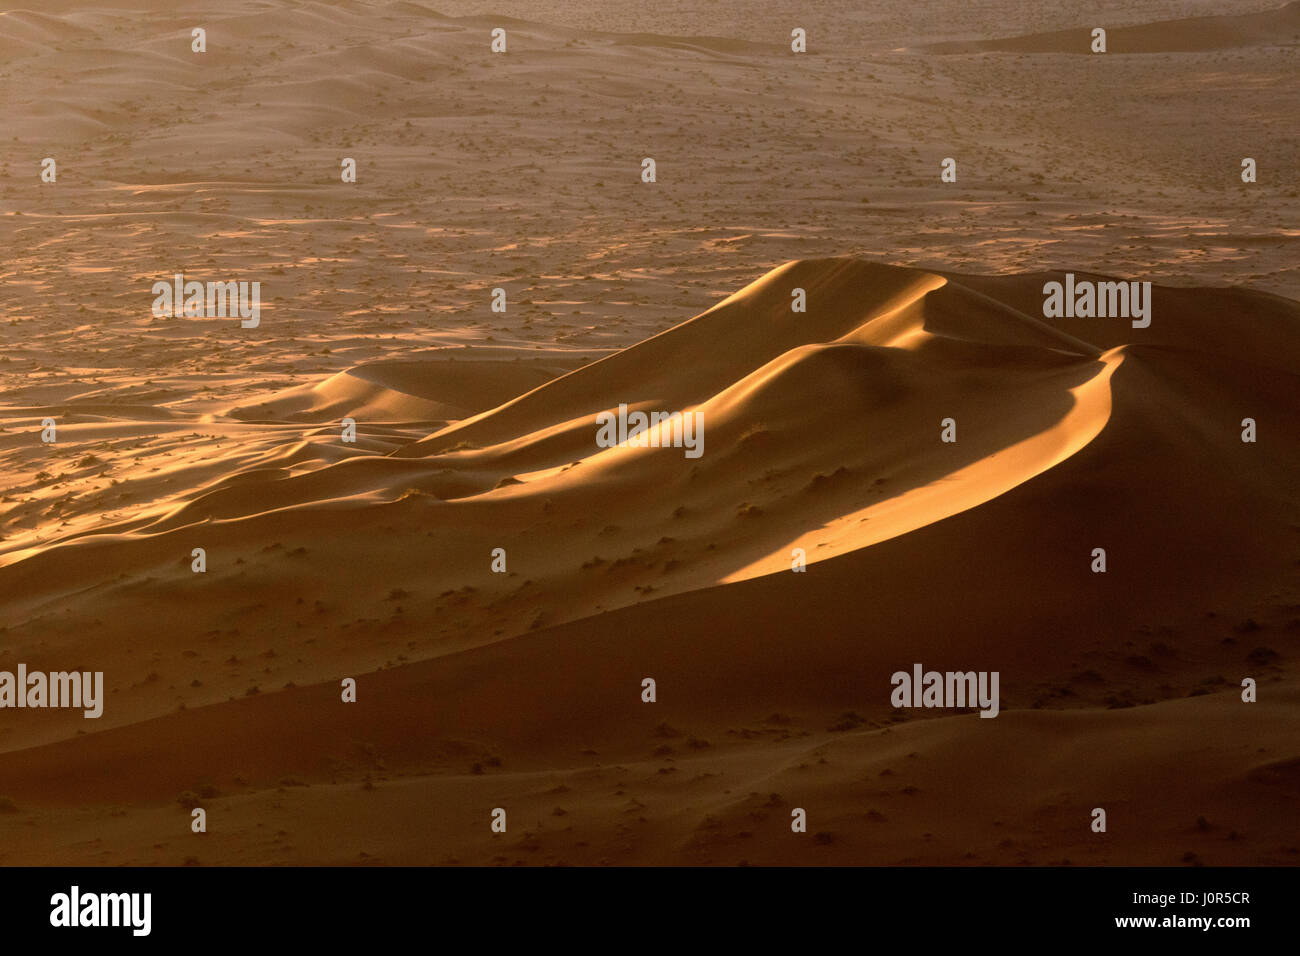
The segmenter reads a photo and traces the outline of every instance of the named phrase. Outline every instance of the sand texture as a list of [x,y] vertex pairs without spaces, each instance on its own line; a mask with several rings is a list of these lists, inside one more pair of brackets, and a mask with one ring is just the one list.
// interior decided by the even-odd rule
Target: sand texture
[[[0,244],[0,669],[103,671],[103,717],[71,709],[0,709],[0,864],[999,864],[1293,865],[1300,861],[1300,427],[1299,3],[1103,2],[1091,23],[1070,4],[823,4],[802,15],[782,4],[472,3],[247,1],[73,4],[0,12]],[[1000,714],[893,707],[890,676],[915,664],[1001,674]],[[261,320],[152,315],[152,284],[180,272],[191,279],[260,281]],[[1151,319],[1045,316],[1043,287],[1069,272],[1079,281],[1151,281]],[[597,415],[621,407],[701,415],[702,449],[597,444]],[[1109,53],[1087,52],[1095,25],[1108,27]],[[808,53],[790,52],[792,27],[808,29]],[[489,52],[494,27],[508,31],[508,53]],[[191,833],[191,807],[207,811],[207,833]],[[342,158],[357,159],[357,182],[340,181]]]

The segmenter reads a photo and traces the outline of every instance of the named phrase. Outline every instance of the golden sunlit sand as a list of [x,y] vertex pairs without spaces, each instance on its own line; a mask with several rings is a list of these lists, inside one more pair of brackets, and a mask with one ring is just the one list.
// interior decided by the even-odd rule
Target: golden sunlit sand
[[[808,14],[810,53],[793,58],[785,7],[649,14],[637,3],[431,8],[411,2],[76,7],[0,14],[0,80],[7,86],[0,341],[0,667],[104,672],[104,716],[54,709],[1,712],[0,863],[925,864],[1295,864],[1300,783],[1298,408],[1300,353],[1294,59],[1295,5],[1244,4],[1221,22],[1158,23],[1203,14],[1205,3],[1133,3],[1115,23],[1106,64],[1061,49],[1062,37],[1087,36],[1069,5],[990,5],[942,19],[906,3]],[[890,675],[916,663],[1002,675],[998,718],[890,707]],[[262,283],[261,322],[150,314],[152,284],[178,275]],[[1044,317],[1044,286],[1069,272],[1083,281],[1151,281],[1149,327],[1118,317]],[[628,410],[699,415],[701,450],[597,443],[599,415]],[[492,58],[487,35],[503,22],[510,53]],[[1094,806],[1111,812],[1106,840],[1087,827]],[[207,27],[209,52],[190,53],[190,27]],[[208,833],[188,829],[195,800],[208,811]],[[489,831],[492,808],[509,807],[509,832]],[[1259,183],[1240,182],[1242,156],[1259,161]],[[44,156],[58,158],[58,183],[39,182]],[[639,182],[642,157],[657,158],[658,182]],[[809,834],[790,832],[794,807],[808,809]],[[339,181],[341,158],[358,159],[357,183]],[[1242,678],[1259,681],[1259,703],[1241,703]],[[959,181],[940,183],[940,161],[953,155]],[[342,679],[356,679],[357,703],[341,703]]]

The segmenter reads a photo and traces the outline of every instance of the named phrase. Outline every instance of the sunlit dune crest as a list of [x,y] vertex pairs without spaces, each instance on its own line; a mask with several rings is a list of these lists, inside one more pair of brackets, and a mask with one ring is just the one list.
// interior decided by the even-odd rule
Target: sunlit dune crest
[[[87,4],[53,0],[0,14],[7,153],[0,167],[0,486],[0,865],[516,865],[1295,865],[1299,781],[1300,337],[1294,71],[1300,1],[1125,0],[1090,14],[1066,3],[830,4],[495,0]],[[998,678],[996,708],[894,703],[891,676],[924,668]],[[20,664],[30,674],[95,674],[95,704],[7,708]],[[1135,311],[1081,309],[1074,290],[1120,302]],[[196,800],[209,812],[206,834],[187,830]],[[509,808],[509,832],[488,829],[492,808]],[[1109,833],[1088,827],[1096,806],[1111,811]]]

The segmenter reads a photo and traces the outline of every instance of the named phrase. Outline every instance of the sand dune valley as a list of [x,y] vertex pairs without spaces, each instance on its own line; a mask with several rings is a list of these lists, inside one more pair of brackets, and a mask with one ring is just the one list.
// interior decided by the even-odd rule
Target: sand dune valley
[[[0,707],[0,865],[1294,865],[1300,862],[1300,258],[1300,3],[1192,0],[995,3],[400,2],[51,2],[0,13],[0,672],[103,672],[102,717],[69,707]],[[998,674],[999,710],[895,706],[891,676],[914,669]],[[154,313],[154,284],[185,280],[260,283],[260,318]],[[1044,314],[1045,285],[1147,284],[1148,325],[1126,314]],[[599,415],[617,411],[695,415],[700,448],[598,440]],[[1095,26],[1108,29],[1106,54],[1088,51]]]

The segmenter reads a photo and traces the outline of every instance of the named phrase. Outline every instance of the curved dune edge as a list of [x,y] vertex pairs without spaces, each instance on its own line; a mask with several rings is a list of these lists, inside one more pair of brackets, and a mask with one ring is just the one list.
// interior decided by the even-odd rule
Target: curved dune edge
[[235,406],[226,412],[227,417],[243,421],[267,421],[333,425],[346,415],[369,425],[384,423],[437,423],[439,429],[448,422],[465,419],[494,407],[586,363],[577,353],[529,350],[448,348],[417,357],[361,363],[318,381],[285,389],[258,402]]
[[[787,262],[688,321],[529,390],[430,441],[425,429],[363,422],[354,446],[327,425],[230,422],[192,435],[181,425],[147,445],[104,442],[120,427],[73,422],[62,434],[93,454],[81,473],[92,479],[105,466],[132,480],[79,500],[55,489],[19,503],[22,529],[62,536],[46,543],[13,538],[0,568],[11,624],[65,659],[110,661],[120,696],[109,722],[156,717],[179,703],[196,708],[259,688],[326,680],[333,671],[370,672],[392,661],[395,640],[408,660],[437,658],[674,595],[700,594],[762,576],[767,588],[786,575],[802,586],[829,573],[828,559],[889,551],[889,544],[978,517],[992,506],[1090,477],[1096,465],[1065,463],[1090,444],[1135,441],[1172,407],[1228,462],[1240,464],[1239,435],[1222,420],[1223,408],[1266,409],[1292,400],[1283,383],[1245,367],[1290,368],[1295,302],[1243,291],[1153,287],[1160,319],[1139,335],[1126,322],[1042,319],[1040,275],[959,276],[840,257]],[[696,461],[677,448],[596,447],[595,414],[619,405],[704,412],[707,451]],[[370,370],[404,394],[452,394],[490,364],[385,363]],[[181,660],[164,668],[178,683],[161,695],[147,681],[157,644],[130,624],[141,602],[177,624],[162,638]],[[201,667],[188,664],[197,636],[224,649]],[[787,575],[795,546],[820,566],[816,575]],[[1201,355],[1228,383],[1177,364],[1179,355]],[[792,286],[804,287],[815,307],[803,315],[790,309]],[[940,422],[949,415],[959,422],[956,444],[940,442]],[[486,558],[499,548],[509,555],[509,573],[493,573]],[[284,652],[307,638],[340,642],[327,656],[316,646]],[[209,570],[195,577],[191,548],[206,548]],[[244,664],[279,644],[273,668]],[[1265,486],[1281,458],[1260,465]],[[214,677],[207,665],[234,660]]]
[[[1137,334],[1127,322],[1040,319],[1043,275],[965,277],[842,260],[805,260],[782,268],[688,323],[537,387],[432,442],[418,429],[374,428],[349,450],[323,425],[224,423],[210,438],[179,425],[142,448],[105,441],[121,426],[74,421],[66,437],[102,457],[148,482],[111,513],[146,518],[163,499],[188,505],[151,526],[120,524],[0,568],[9,663],[103,670],[109,706],[93,726],[71,711],[30,712],[0,725],[0,789],[20,810],[0,817],[0,862],[200,863],[1057,863],[1294,862],[1289,807],[1300,793],[1294,651],[1300,597],[1283,555],[1294,557],[1300,438],[1278,423],[1295,418],[1300,304],[1247,291],[1155,287],[1157,321]],[[592,452],[593,413],[621,400],[654,408],[703,408],[709,423],[705,456],[623,446]],[[998,719],[892,708],[889,674],[913,664],[1001,673]],[[180,803],[202,791],[219,823],[201,846],[158,833],[187,823]],[[1099,842],[1082,822],[1095,805],[1114,807],[1114,830],[1142,838]],[[504,806],[527,827],[495,840],[480,823],[482,806]],[[817,840],[789,841],[789,807],[813,806]],[[792,320],[788,286],[806,287],[817,309]],[[1235,685],[1243,674],[1259,679],[1260,703],[1243,707]],[[806,546],[813,573],[788,574],[793,545]],[[1101,544],[1113,561],[1110,574],[1092,574],[1088,555]],[[1261,443],[1242,443],[1239,421],[1259,416]],[[493,574],[487,556],[499,545],[509,553],[509,574]],[[339,703],[341,677],[357,678],[358,706]],[[192,574],[189,548],[208,548],[208,573]],[[939,441],[944,416],[957,419],[957,444]],[[658,681],[656,707],[639,696],[646,675]]]
[[1124,360],[1123,348],[1113,349],[1100,356],[1103,366],[1092,379],[1069,390],[1076,403],[1069,413],[1055,426],[929,484],[843,516],[813,531],[797,536],[781,548],[723,578],[719,583],[731,583],[770,573],[790,570],[792,549],[802,548],[810,564],[885,541],[977,506],[1003,494],[1068,459],[1096,438],[1109,421],[1111,410],[1110,377]]

